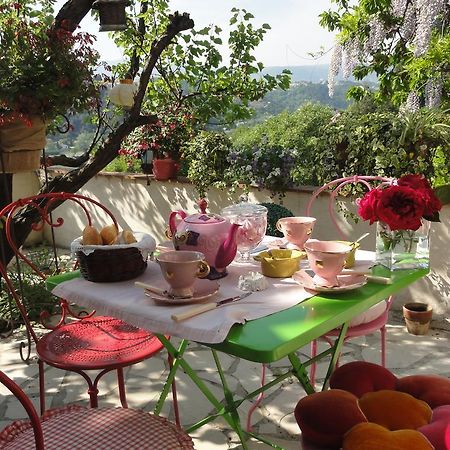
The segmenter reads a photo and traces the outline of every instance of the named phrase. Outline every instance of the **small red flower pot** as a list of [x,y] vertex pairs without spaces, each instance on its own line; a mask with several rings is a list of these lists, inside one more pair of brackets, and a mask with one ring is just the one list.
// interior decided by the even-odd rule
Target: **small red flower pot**
[[174,160],[170,158],[164,159],[153,159],[153,173],[156,180],[163,181],[173,178],[175,178],[178,170],[179,166]]

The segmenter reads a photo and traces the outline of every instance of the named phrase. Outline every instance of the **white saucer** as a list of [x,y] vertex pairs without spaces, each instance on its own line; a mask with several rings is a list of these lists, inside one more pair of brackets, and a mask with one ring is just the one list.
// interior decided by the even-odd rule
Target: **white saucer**
[[199,302],[203,300],[207,299],[211,297],[217,293],[219,289],[219,284],[217,281],[205,279],[198,279],[194,284],[194,292],[192,297],[186,298],[174,298],[164,295],[160,295],[146,291],[146,295],[150,296],[155,302],[167,305],[181,305]]
[[343,274],[337,276],[338,282],[338,286],[329,287],[320,285],[314,282],[314,290],[318,292],[329,293],[336,293],[345,292],[359,288],[363,286],[367,283],[367,279],[365,275],[357,274]]

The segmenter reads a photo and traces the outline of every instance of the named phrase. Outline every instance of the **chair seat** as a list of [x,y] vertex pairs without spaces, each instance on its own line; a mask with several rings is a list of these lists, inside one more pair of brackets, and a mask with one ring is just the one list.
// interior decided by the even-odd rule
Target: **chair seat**
[[65,324],[50,332],[39,339],[36,348],[37,353],[42,360],[52,365],[70,370],[70,366],[83,370],[116,368],[120,366],[126,366],[143,360],[160,351],[163,347],[159,339],[150,332],[140,329],[118,319],[107,317],[97,316]]
[[[345,339],[348,339],[352,337],[364,336],[380,329],[387,323],[388,315],[389,311],[385,310],[382,314],[372,321],[348,328]],[[334,329],[324,334],[324,336],[338,336],[340,332],[340,329]]]
[[[194,449],[192,439],[182,430],[165,418],[152,415],[141,410],[118,408],[87,408],[76,405],[72,405],[59,409],[49,410],[42,416],[41,421],[44,436],[45,450],[170,450],[189,450]],[[0,434],[0,450],[30,450],[34,448],[34,435],[30,421],[16,421],[3,430]]]

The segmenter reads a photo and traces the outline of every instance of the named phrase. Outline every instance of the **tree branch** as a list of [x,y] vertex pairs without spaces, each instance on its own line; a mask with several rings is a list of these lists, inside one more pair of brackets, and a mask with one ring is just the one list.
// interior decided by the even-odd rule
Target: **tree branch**
[[[70,31],[74,31],[79,25],[82,19],[88,14],[92,7],[94,0],[68,0],[62,7],[58,13],[55,18],[55,28],[62,28],[67,29]],[[64,20],[68,20],[67,24],[62,24]]]
[[194,21],[190,19],[189,14],[185,13],[181,15],[176,11],[174,14],[169,16],[170,20],[165,33],[162,37],[152,43],[150,56],[147,61],[143,69],[140,79],[139,87],[136,95],[134,104],[130,112],[130,116],[137,116],[140,112],[145,93],[153,70],[162,52],[170,45],[173,38],[182,31],[187,30],[194,27]]
[[[141,115],[142,102],[154,67],[164,49],[171,44],[172,39],[180,32],[192,28],[194,23],[187,13],[180,15],[176,12],[171,18],[165,33],[160,39],[154,41],[151,50],[150,55],[146,63],[141,76],[139,87],[135,100],[135,104],[119,126],[109,134],[103,144],[93,156],[89,156],[79,167],[63,175],[58,176],[52,179],[47,187],[42,188],[40,193],[51,192],[62,192],[75,193],[117,156],[123,139],[138,126],[157,122],[157,116],[145,116]],[[70,0],[63,7],[56,16],[56,24],[60,26],[64,20],[68,20],[70,24],[78,25],[81,20],[89,11],[92,6],[93,0]],[[16,242],[20,247],[31,230],[32,223],[39,219],[32,209],[27,209],[14,218],[14,225]],[[10,261],[14,254],[7,243],[4,235],[0,237],[3,242],[5,251],[0,253],[0,258],[5,265]],[[52,202],[49,212],[58,206]],[[79,158],[85,159],[88,152]],[[65,161],[70,163],[70,157]]]

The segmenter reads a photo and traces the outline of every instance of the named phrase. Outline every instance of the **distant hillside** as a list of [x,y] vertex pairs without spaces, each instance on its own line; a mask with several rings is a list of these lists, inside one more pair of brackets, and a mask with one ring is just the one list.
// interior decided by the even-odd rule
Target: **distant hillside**
[[[289,66],[269,66],[264,69],[264,74],[275,75],[281,73],[282,70],[287,69],[292,72],[292,81],[297,82],[304,81],[314,83],[326,82],[328,78],[328,64],[322,64],[320,65]],[[370,75],[363,80],[365,82],[371,82],[376,83],[378,78],[374,75]],[[351,76],[347,81],[356,81]],[[338,80],[342,80],[343,76],[338,76]]]
[[[296,110],[305,103],[310,102],[328,105],[335,109],[341,110],[346,108],[351,102],[346,98],[346,94],[349,88],[356,84],[349,81],[338,81],[335,88],[335,94],[331,99],[328,94],[328,87],[325,82],[317,83],[301,81],[302,82],[293,82],[289,89],[285,91],[279,89],[267,93],[264,98],[251,104],[255,112],[254,116],[244,123],[247,125],[263,121],[272,116],[279,114],[284,111],[288,111],[292,112]],[[376,86],[372,83],[363,83],[369,86]],[[242,123],[237,124],[242,126]]]

